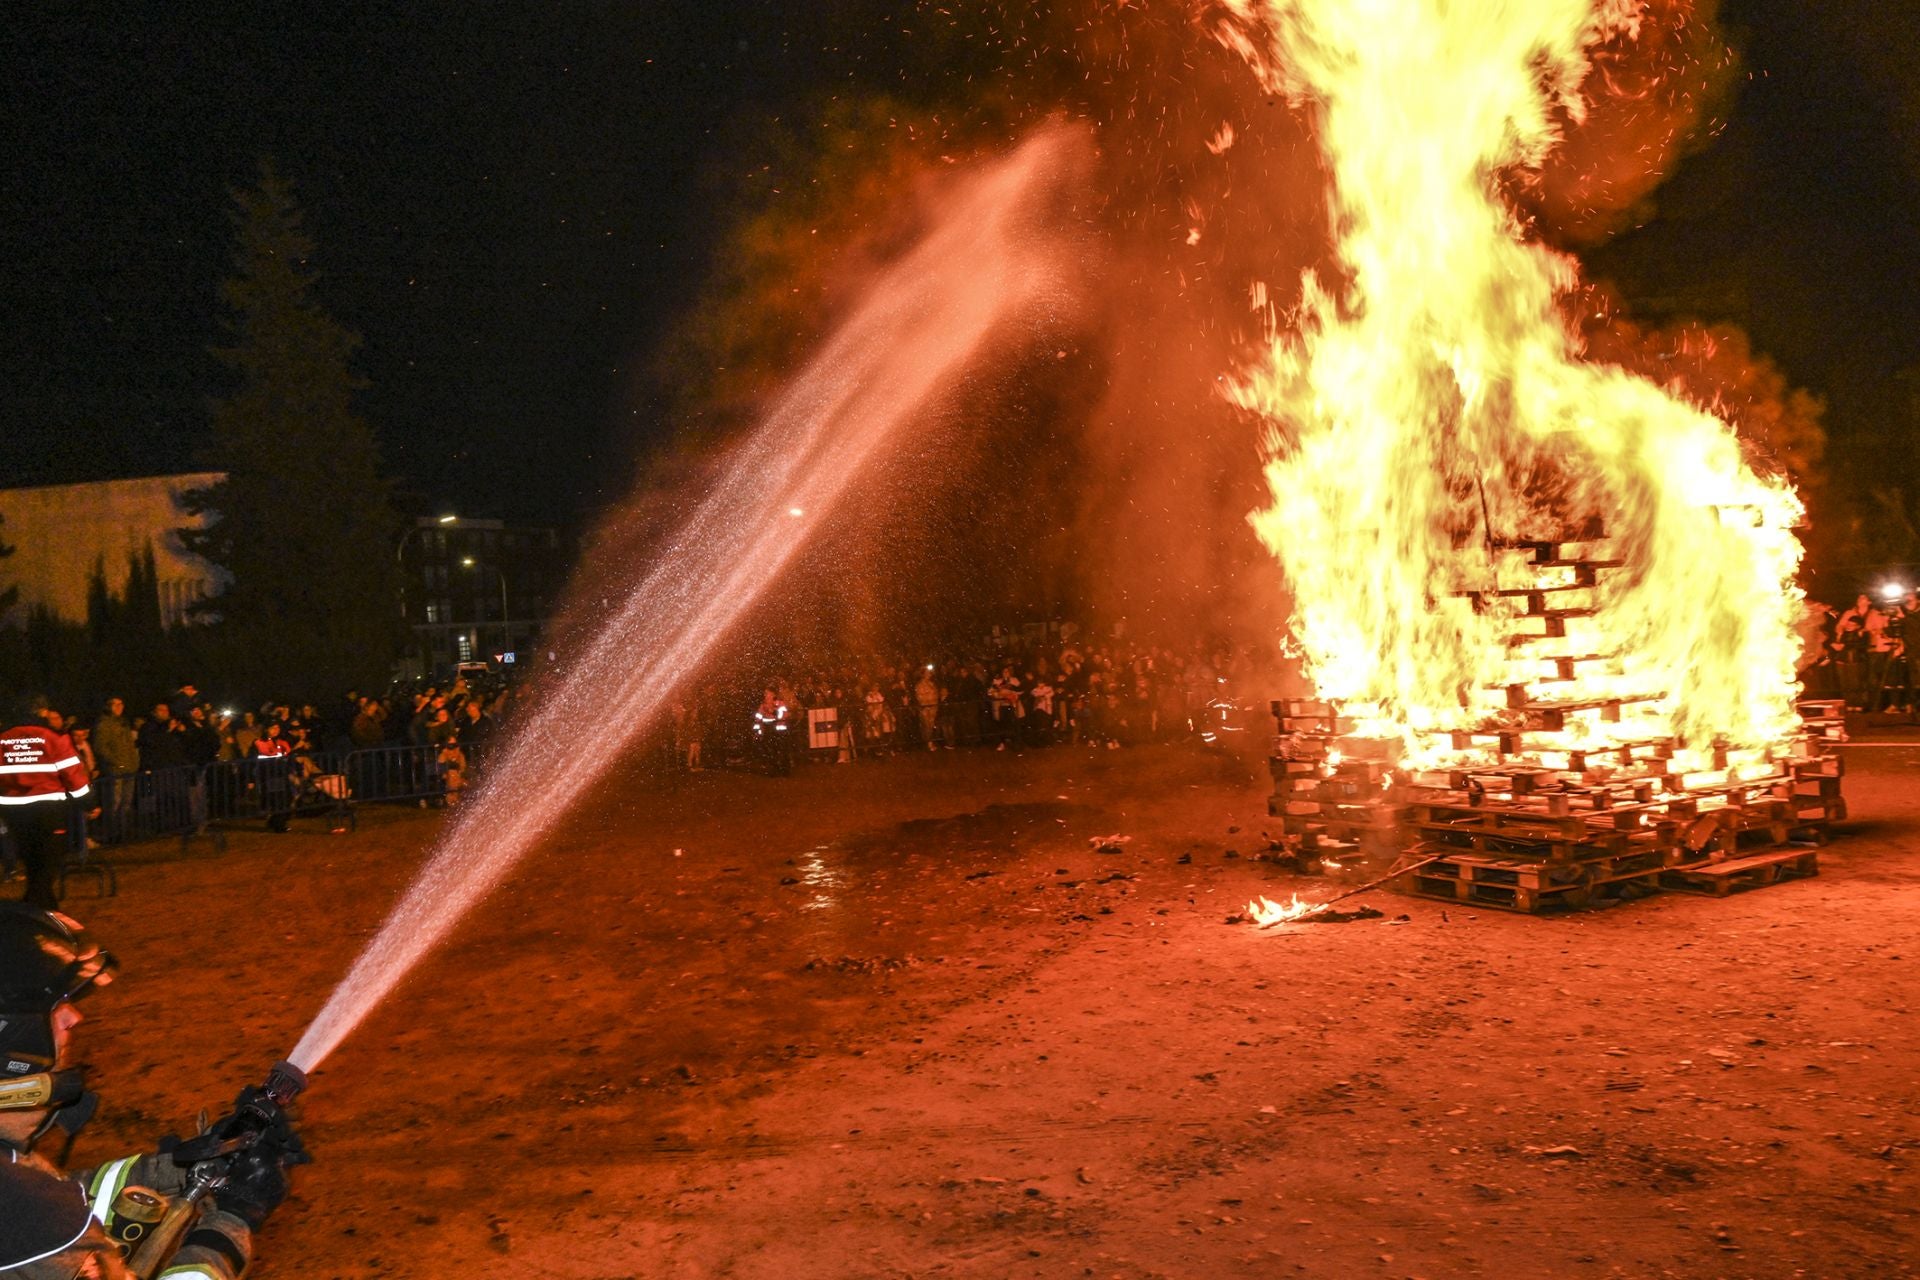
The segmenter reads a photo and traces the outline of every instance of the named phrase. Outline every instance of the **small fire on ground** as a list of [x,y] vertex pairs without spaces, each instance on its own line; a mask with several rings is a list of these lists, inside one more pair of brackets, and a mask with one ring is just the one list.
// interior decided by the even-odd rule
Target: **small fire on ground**
[[1257,926],[1266,926],[1298,919],[1311,913],[1317,905],[1294,895],[1290,902],[1284,904],[1260,895],[1249,903],[1242,915],[1249,921]]

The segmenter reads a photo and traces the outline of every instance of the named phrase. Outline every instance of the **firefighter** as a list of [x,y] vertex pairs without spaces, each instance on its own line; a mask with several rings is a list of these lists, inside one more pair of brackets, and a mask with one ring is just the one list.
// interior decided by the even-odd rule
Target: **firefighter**
[[[84,1090],[83,1070],[70,1062],[70,1036],[82,1019],[74,1002],[113,979],[116,961],[68,917],[13,904],[0,905],[0,1275],[7,1280],[130,1280],[126,1252],[158,1214],[152,1210],[185,1188],[185,1172],[164,1154],[129,1156],[69,1178],[34,1151],[35,1145],[56,1126],[74,1133],[92,1112],[96,1098]],[[238,1280],[249,1264],[252,1234],[287,1195],[286,1164],[304,1157],[290,1128],[230,1159],[226,1180],[156,1275],[167,1280]]]
[[753,727],[756,748],[768,773],[777,776],[785,776],[791,773],[791,721],[788,705],[773,686],[763,690],[763,699],[754,712]]
[[57,889],[64,861],[62,845],[76,826],[81,808],[76,802],[90,795],[88,774],[70,739],[58,729],[46,697],[35,696],[23,699],[20,722],[0,736],[0,814],[12,836],[28,874],[24,902],[49,911],[58,906]]

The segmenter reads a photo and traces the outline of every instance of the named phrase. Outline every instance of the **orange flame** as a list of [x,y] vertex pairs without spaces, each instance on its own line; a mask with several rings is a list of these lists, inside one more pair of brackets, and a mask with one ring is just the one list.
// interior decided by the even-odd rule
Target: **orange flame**
[[1256,897],[1245,909],[1244,914],[1250,922],[1262,926],[1277,924],[1299,919],[1317,910],[1320,904],[1308,902],[1294,895],[1289,903],[1283,904],[1262,896]]
[[[1509,687],[1557,679],[1568,696],[1564,728],[1532,746],[1542,753],[1669,738],[1685,746],[1674,772],[1711,768],[1714,744],[1772,744],[1794,732],[1799,499],[1785,479],[1756,472],[1727,424],[1623,369],[1587,362],[1559,304],[1577,285],[1577,262],[1528,240],[1499,193],[1502,174],[1539,164],[1556,142],[1556,112],[1578,121],[1589,49],[1634,22],[1638,6],[1623,0],[1227,0],[1236,36],[1264,76],[1313,112],[1330,171],[1339,276],[1308,276],[1298,322],[1234,396],[1267,418],[1271,504],[1251,519],[1282,565],[1295,598],[1293,633],[1320,696],[1339,701],[1356,730],[1414,769],[1478,762],[1487,752],[1458,733],[1500,721]],[[1571,565],[1575,558],[1619,565],[1598,580]],[[1513,543],[1582,543],[1543,558]],[[1529,627],[1550,598],[1556,626]]]

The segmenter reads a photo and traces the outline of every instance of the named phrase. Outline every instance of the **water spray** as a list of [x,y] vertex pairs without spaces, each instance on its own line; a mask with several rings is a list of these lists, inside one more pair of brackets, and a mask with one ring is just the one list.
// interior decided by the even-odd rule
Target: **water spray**
[[422,869],[289,1056],[296,1070],[311,1071],[436,943],[488,892],[617,757],[619,741],[555,770],[554,747],[584,718],[622,727],[628,740],[653,724],[676,690],[746,615],[899,432],[924,417],[1011,322],[1041,316],[1054,324],[1076,306],[1069,268],[1081,255],[1046,203],[1087,150],[1081,130],[1052,124],[957,187],[925,239],[878,276],[863,300],[783,393],[759,428],[741,445],[720,482],[646,574],[593,629],[594,635],[493,764],[488,782],[460,810]]

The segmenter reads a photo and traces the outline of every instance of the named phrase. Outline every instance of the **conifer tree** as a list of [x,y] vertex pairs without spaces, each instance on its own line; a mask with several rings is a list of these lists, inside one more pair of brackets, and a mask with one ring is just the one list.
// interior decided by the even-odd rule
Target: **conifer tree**
[[[16,586],[0,586],[0,619],[4,619],[17,602],[19,593]],[[14,548],[0,538],[0,561],[14,554]],[[0,524],[4,524],[4,515],[0,515]]]
[[231,584],[203,608],[219,629],[234,675],[258,695],[331,697],[348,686],[387,677],[399,637],[393,547],[397,528],[372,431],[352,405],[363,384],[350,367],[359,336],[335,321],[315,297],[314,243],[307,233],[290,184],[264,161],[256,186],[234,193],[235,271],[219,290],[229,312],[226,343],[212,352],[232,375],[231,391],[213,404],[210,464],[227,474],[224,482],[188,495],[188,509],[212,517],[210,527],[181,531],[189,548],[228,571]]

